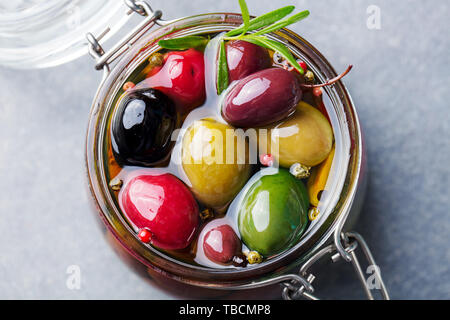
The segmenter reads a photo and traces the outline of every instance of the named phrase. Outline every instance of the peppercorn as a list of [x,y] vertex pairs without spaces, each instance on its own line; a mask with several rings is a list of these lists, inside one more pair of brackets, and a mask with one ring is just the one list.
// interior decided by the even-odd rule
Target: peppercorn
[[133,82],[129,81],[130,82],[126,82],[123,86],[123,90],[126,91],[131,89],[135,87],[135,84]]
[[318,208],[316,207],[312,207],[309,211],[308,216],[310,221],[313,221],[319,216],[320,212]]
[[141,241],[145,243],[149,243],[151,241],[152,235],[149,229],[143,228],[144,229],[140,229],[138,233],[138,236]]
[[306,74],[307,70],[308,72],[308,69],[307,64],[303,61],[297,60],[300,66]]
[[164,56],[160,53],[153,53],[148,60],[150,65],[153,67],[158,66],[162,66],[164,63]]
[[109,185],[113,191],[120,191],[120,190],[123,185],[123,181],[119,179],[114,179],[112,180],[111,180]]
[[232,265],[236,267],[246,267],[248,262],[247,262],[246,258],[244,254],[239,254],[235,256],[234,256],[232,261]]
[[314,73],[308,70],[307,73],[306,71],[304,77],[306,82],[309,83],[313,83],[315,79]]
[[320,97],[323,93],[322,88],[318,87],[317,87],[313,89],[313,95],[316,97]]
[[250,251],[247,255],[247,260],[249,264],[258,264],[262,262],[262,257],[258,252],[254,251]]
[[290,168],[290,173],[298,179],[305,179],[309,177],[310,175],[310,170],[311,168],[298,163],[294,163]]
[[274,160],[273,156],[270,154],[262,154],[260,157],[260,163],[264,166],[269,167],[273,166]]
[[212,210],[210,209],[206,209],[200,212],[200,217],[202,220],[206,220],[210,218],[213,218],[214,216],[214,214]]

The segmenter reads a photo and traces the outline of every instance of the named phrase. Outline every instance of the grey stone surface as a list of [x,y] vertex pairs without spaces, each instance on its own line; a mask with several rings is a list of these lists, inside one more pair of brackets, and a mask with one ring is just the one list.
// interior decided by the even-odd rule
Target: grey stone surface
[[[362,215],[355,229],[364,235],[372,248],[392,297],[398,299],[450,299],[449,137],[450,131],[449,102],[449,5],[447,0],[421,1],[354,0],[350,1],[247,0],[252,13],[256,15],[280,6],[294,3],[299,8],[310,8],[311,17],[292,28],[319,48],[339,71],[351,63],[356,67],[345,80],[355,101],[366,135],[370,165],[369,190]],[[170,297],[150,286],[126,267],[105,242],[89,207],[84,170],[84,141],[90,103],[102,75],[93,70],[93,61],[86,57],[62,66],[46,70],[16,71],[0,67],[0,299],[157,299]],[[349,265],[331,265],[329,271],[317,275],[318,294],[325,298],[359,298],[362,293]],[[238,11],[237,1],[175,0],[151,0],[153,7],[162,9],[168,18],[214,11]],[[381,30],[370,30],[366,27],[367,7],[373,3],[381,8]],[[81,266],[82,285],[80,290],[68,290],[66,268],[71,265]]]

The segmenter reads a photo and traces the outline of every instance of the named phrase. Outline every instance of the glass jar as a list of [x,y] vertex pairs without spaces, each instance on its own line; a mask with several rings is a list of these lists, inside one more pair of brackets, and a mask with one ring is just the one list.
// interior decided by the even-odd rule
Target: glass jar
[[[363,201],[366,184],[366,157],[361,128],[355,108],[347,89],[340,81],[324,89],[324,97],[327,101],[327,109],[336,138],[336,148],[340,148],[339,157],[335,162],[336,176],[328,192],[326,207],[322,208],[320,217],[309,229],[297,245],[261,265],[247,269],[218,269],[196,266],[181,262],[141,242],[132,228],[124,219],[108,185],[105,167],[108,159],[105,147],[108,122],[113,110],[115,97],[128,77],[146,58],[159,49],[157,42],[163,38],[227,31],[243,23],[241,15],[230,13],[216,13],[193,16],[169,22],[160,20],[161,12],[154,12],[143,2],[136,2],[139,13],[146,17],[142,24],[106,53],[92,33],[89,37],[91,54],[97,60],[96,69],[103,69],[104,76],[93,103],[88,128],[86,146],[86,161],[88,182],[97,213],[106,228],[107,236],[112,244],[133,267],[159,285],[178,295],[198,293],[197,297],[220,297],[243,290],[254,289],[253,294],[244,296],[253,298],[267,295],[280,294],[280,287],[274,285],[283,284],[282,294],[285,299],[304,297],[314,299],[312,282],[314,278],[308,268],[323,257],[341,258],[353,264],[369,298],[374,298],[367,284],[356,254],[356,249],[360,247],[371,264],[376,265],[363,239],[356,233],[346,232],[358,216]],[[285,43],[296,57],[306,62],[320,83],[336,76],[336,72],[320,52],[304,39],[291,31],[285,29],[269,36]],[[377,269],[376,275],[380,281],[383,297],[389,298]],[[271,285],[271,290],[257,290]],[[158,28],[150,30],[156,24]]]
[[43,1],[29,0],[19,1],[1,1],[0,6],[0,64],[10,67],[25,69],[32,68],[43,68],[55,66],[72,60],[86,54],[88,41],[85,36],[88,32],[99,34],[105,29],[105,25],[109,25],[110,29],[103,39],[105,40],[118,31],[128,20],[130,15],[124,14],[128,8],[124,2],[120,1],[98,0],[47,0]]

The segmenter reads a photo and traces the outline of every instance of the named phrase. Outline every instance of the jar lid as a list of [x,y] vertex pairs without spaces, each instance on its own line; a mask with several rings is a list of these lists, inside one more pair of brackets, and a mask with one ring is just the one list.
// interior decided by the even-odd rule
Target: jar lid
[[101,35],[106,30],[108,31],[103,40],[113,35],[128,21],[130,8],[122,1],[98,0],[18,0],[14,1],[1,1],[0,6],[0,65],[24,69],[56,66],[75,59],[88,53],[86,35],[89,31],[95,35]]

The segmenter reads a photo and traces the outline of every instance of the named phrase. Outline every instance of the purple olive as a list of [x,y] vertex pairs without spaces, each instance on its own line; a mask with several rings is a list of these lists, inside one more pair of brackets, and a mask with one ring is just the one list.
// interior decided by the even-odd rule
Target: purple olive
[[228,225],[222,225],[208,231],[204,238],[203,248],[207,258],[214,262],[224,264],[231,262],[236,254],[238,254],[241,248],[241,244],[240,240],[232,228]]
[[302,97],[302,92],[296,77],[290,72],[280,68],[270,68],[253,74],[239,81],[228,93],[223,104],[222,113],[225,120],[232,125],[236,127],[261,127],[279,121],[295,111],[297,105],[300,101]]
[[272,62],[268,50],[260,46],[245,41],[237,40],[228,42],[226,47],[227,53],[227,59],[229,71],[230,82],[241,79],[256,72],[272,67]]

